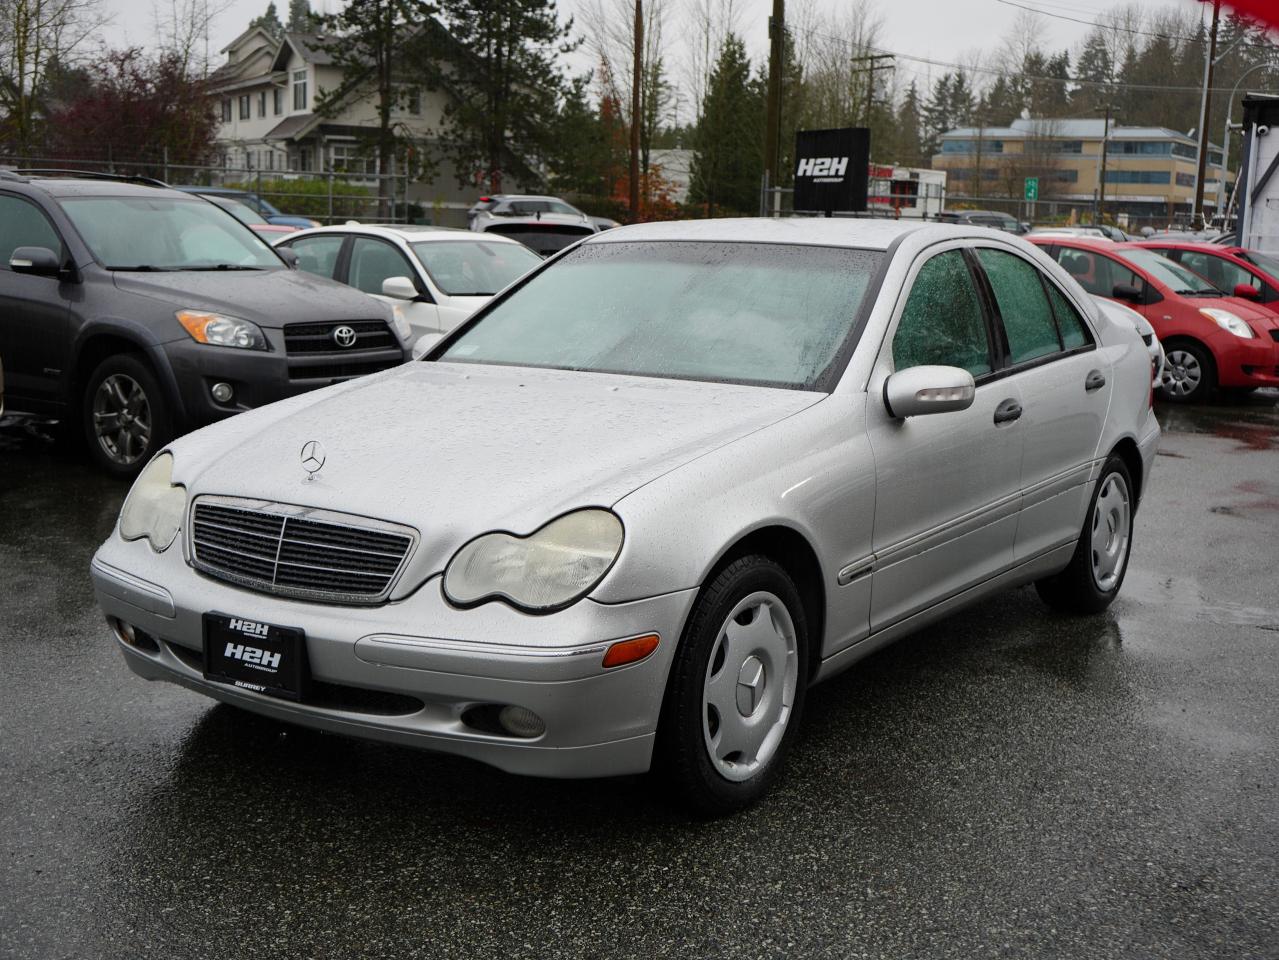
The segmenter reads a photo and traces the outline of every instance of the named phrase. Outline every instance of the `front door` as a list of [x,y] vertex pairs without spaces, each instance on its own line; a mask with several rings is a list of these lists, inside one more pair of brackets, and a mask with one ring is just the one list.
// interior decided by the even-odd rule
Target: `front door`
[[383,281],[395,277],[407,278],[421,289],[415,270],[401,250],[385,240],[362,236],[354,236],[347,268],[347,283],[391,305],[394,310],[401,312],[412,328],[414,339],[423,335],[441,332],[439,313],[436,304],[424,300],[408,301],[385,296],[382,291]]
[[16,410],[57,415],[61,410],[64,383],[67,377],[70,353],[69,312],[66,284],[57,278],[19,274],[10,269],[9,261],[16,247],[33,246],[51,249],[62,260],[66,253],[55,228],[38,207],[23,197],[0,193],[0,358],[4,362],[7,404]]
[[[876,466],[876,493],[873,541],[875,565],[872,577],[871,631],[879,630],[992,577],[1012,565],[1018,513],[1023,431],[1016,415],[1023,398],[1017,385],[999,376],[997,351],[992,346],[991,319],[978,292],[976,266],[960,245],[929,255],[916,265],[908,296],[888,332],[869,387],[868,432]],[[967,410],[895,420],[884,404],[883,383],[891,372],[921,365],[945,365],[967,369],[977,381],[976,400]]]

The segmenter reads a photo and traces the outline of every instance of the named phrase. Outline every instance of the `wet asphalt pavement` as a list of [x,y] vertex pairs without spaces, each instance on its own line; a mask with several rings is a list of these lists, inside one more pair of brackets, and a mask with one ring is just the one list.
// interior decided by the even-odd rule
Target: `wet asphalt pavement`
[[1029,588],[1002,595],[889,648],[814,691],[783,784],[759,806],[730,820],[692,823],[645,778],[589,782],[536,781],[509,776],[466,761],[318,734],[255,718],[170,685],[145,683],[128,672],[94,605],[87,574],[90,553],[109,532],[127,487],[100,477],[76,457],[11,427],[0,432],[0,957],[222,958],[495,957],[1279,958],[1279,407],[1273,394],[1236,407],[1163,410],[1165,433],[1122,596],[1104,616],[1073,620],[1051,616]]

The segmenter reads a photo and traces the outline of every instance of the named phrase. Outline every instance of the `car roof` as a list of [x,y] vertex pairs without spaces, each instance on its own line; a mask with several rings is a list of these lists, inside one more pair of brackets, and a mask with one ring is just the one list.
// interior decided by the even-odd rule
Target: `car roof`
[[391,239],[397,239],[415,243],[426,241],[444,241],[466,239],[505,243],[518,243],[518,241],[497,234],[476,232],[464,229],[420,224],[379,224],[347,223],[306,229],[290,234],[290,238],[329,233],[359,233]]
[[66,177],[42,177],[33,174],[28,181],[53,197],[99,196],[143,196],[168,195],[186,198],[185,194],[170,187],[145,184],[120,180]]
[[792,217],[788,218],[730,218],[687,221],[664,221],[622,226],[590,236],[585,243],[611,243],[633,241],[703,241],[799,244],[885,250],[897,239],[911,233],[934,232],[939,239],[955,237],[962,228],[962,235],[1005,239],[1007,235],[994,230],[923,221],[858,218],[832,218]]
[[192,185],[175,185],[173,189],[188,193],[192,193],[231,196],[246,196],[250,195],[249,191],[234,188]]

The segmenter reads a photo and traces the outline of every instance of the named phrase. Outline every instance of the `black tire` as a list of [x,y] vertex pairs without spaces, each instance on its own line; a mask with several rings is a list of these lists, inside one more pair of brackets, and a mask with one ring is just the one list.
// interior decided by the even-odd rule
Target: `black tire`
[[[683,633],[668,680],[656,744],[656,767],[687,806],[700,816],[722,816],[747,808],[766,793],[778,777],[801,718],[808,677],[808,629],[800,596],[791,578],[778,563],[762,555],[749,555],[731,562],[703,588]],[[797,671],[789,709],[770,755],[745,779],[727,779],[710,755],[710,722],[706,718],[715,714],[704,698],[712,653],[719,653],[721,636],[728,628],[729,616],[740,603],[763,593],[784,605],[792,630]],[[788,667],[769,675],[760,670],[760,711],[767,709],[762,697],[784,694]],[[719,670],[734,669],[721,654]],[[754,693],[747,693],[748,702],[754,703]]]
[[[98,467],[110,475],[123,479],[135,477],[152,457],[171,437],[172,429],[170,413],[162,388],[146,361],[136,354],[123,353],[106,358],[94,369],[86,382],[81,407],[84,434],[90,457]],[[106,421],[116,428],[100,435],[98,425]],[[105,418],[116,414],[116,420],[104,420],[102,407],[106,408]],[[119,389],[115,391],[103,387],[110,382]]]
[[[1112,454],[1106,462],[1090,499],[1084,525],[1069,565],[1059,574],[1037,581],[1035,586],[1043,601],[1060,612],[1079,615],[1095,614],[1106,609],[1118,594],[1125,578],[1132,545],[1133,520],[1136,506],[1134,488],[1128,468],[1119,456]],[[1121,483],[1126,501],[1126,541],[1122,545],[1115,576],[1100,584],[1095,570],[1093,535],[1099,524],[1106,522],[1108,511],[1098,511],[1098,502],[1113,476]]]
[[[1175,403],[1204,403],[1213,395],[1217,385],[1217,370],[1212,354],[1207,348],[1197,342],[1181,340],[1166,346],[1166,359],[1160,391],[1165,400]],[[1186,362],[1178,363],[1179,359]]]

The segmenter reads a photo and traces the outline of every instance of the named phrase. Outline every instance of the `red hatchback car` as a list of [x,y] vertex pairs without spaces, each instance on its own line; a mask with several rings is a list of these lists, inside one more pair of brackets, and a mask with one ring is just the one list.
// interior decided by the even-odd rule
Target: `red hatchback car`
[[1238,246],[1224,246],[1206,243],[1147,240],[1137,244],[1152,250],[1192,270],[1217,288],[1257,303],[1274,313],[1279,314],[1279,260]]
[[1162,390],[1169,400],[1187,402],[1203,402],[1216,388],[1243,393],[1259,387],[1279,387],[1279,317],[1259,304],[1223,292],[1187,268],[1135,243],[1113,243],[1086,239],[1030,236],[1029,240],[1042,247],[1089,292],[1128,304],[1148,319],[1164,347],[1167,359]]

